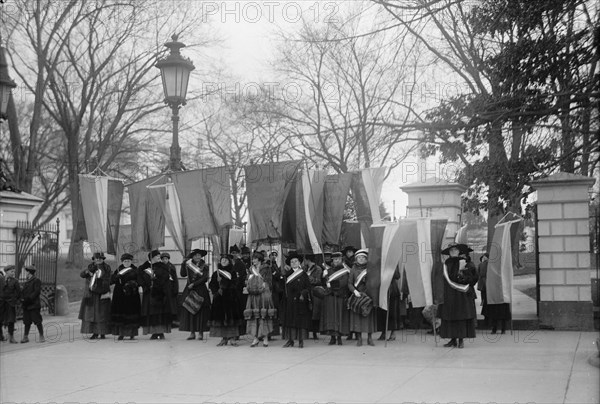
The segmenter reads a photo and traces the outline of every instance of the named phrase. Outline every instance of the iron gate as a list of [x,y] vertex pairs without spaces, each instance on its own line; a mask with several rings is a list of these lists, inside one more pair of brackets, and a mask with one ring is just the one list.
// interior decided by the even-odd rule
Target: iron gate
[[55,315],[55,296],[57,276],[57,270],[59,246],[59,226],[60,222],[58,218],[55,225],[50,223],[40,226],[24,221],[17,221],[17,225],[14,231],[16,235],[16,255],[17,279],[23,281],[25,277],[21,276],[23,269],[26,265],[33,265],[37,268],[36,275],[42,282],[42,290],[40,298],[43,312],[51,315]]

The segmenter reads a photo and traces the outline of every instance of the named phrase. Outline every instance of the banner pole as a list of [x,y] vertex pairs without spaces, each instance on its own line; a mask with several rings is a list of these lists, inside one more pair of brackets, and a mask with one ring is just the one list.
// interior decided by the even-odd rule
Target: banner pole
[[390,304],[390,288],[388,287],[387,295],[387,299],[388,309],[386,312],[386,323],[385,327],[384,336],[385,341],[384,343],[384,347],[387,347],[387,335],[389,318]]
[[437,304],[436,306],[434,303],[432,313],[433,311],[433,316],[432,323],[433,331],[435,346],[437,347],[438,345],[437,336],[436,317],[437,319]]

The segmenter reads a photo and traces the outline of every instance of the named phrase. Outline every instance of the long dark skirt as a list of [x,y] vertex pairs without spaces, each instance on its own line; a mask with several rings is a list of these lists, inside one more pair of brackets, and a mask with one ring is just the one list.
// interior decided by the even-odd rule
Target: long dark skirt
[[367,333],[372,333],[377,330],[376,317],[376,310],[372,310],[370,314],[366,317],[356,313],[350,310],[350,331],[360,333],[364,332]]
[[137,292],[130,295],[125,294],[119,290],[117,285],[113,294],[113,298],[111,306],[111,320],[113,329],[111,334],[126,337],[138,336],[138,329],[140,325],[141,305],[140,297]]
[[82,320],[81,329],[81,334],[89,334],[89,333],[102,335],[109,334],[113,331],[110,323],[111,313],[111,299],[101,299],[100,294],[91,294],[91,295],[83,298],[81,304],[78,318]]
[[487,304],[487,311],[486,309],[487,318],[492,321],[497,320],[511,320],[511,315],[510,306],[507,302],[502,304]]
[[210,316],[210,305],[203,303],[199,311],[195,314],[191,314],[188,310],[183,307],[180,307],[179,316],[179,331],[202,332],[209,331],[208,323]]
[[333,295],[326,295],[323,300],[323,304],[321,312],[320,327],[320,332],[330,335],[347,335],[350,331],[350,313],[346,305],[346,299],[343,297],[337,297]]
[[298,328],[283,327],[282,338],[282,339],[287,340],[304,340],[308,339],[308,329]]
[[468,319],[466,320],[443,320],[440,329],[440,334],[441,338],[476,338],[475,328],[476,324],[476,319]]

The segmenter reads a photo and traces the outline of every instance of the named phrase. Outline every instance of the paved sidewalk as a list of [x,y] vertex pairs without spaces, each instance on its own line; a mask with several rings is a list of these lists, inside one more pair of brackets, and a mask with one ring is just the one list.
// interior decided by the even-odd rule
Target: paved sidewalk
[[48,343],[0,344],[0,402],[9,402],[184,403],[232,403],[236,402],[307,403],[332,402],[337,403],[466,402],[600,403],[599,389],[600,371],[586,361],[598,351],[593,343],[598,336],[596,332],[519,331],[509,334],[492,336],[479,331],[476,339],[466,342],[464,349],[442,347],[443,340],[436,347],[433,338],[422,331],[406,330],[385,348],[383,342],[376,341],[377,346],[359,348],[347,341],[344,346],[328,346],[325,338],[307,342],[304,349],[294,348],[282,349],[282,340],[273,341],[269,347],[249,348],[249,341],[243,340],[239,347],[216,347],[218,339],[186,341],[187,334],[176,330],[163,341],[150,341],[146,335],[134,341],[117,341],[113,339],[90,341],[81,338],[75,309],[72,316],[45,318]]

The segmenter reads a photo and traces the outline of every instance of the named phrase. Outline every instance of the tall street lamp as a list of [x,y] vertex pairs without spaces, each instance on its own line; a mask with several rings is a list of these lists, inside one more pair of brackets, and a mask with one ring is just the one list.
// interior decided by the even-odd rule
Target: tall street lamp
[[181,149],[179,145],[178,138],[179,107],[186,104],[186,95],[190,73],[195,67],[189,59],[182,57],[180,49],[186,46],[186,45],[178,41],[178,34],[172,35],[172,41],[164,44],[170,50],[170,54],[163,59],[158,61],[155,66],[160,69],[162,80],[165,98],[164,102],[171,107],[172,111],[173,131],[173,138],[170,150],[170,156],[169,171],[181,171],[183,168],[181,162]]
[[5,54],[5,50],[4,47],[0,46],[0,119],[7,119],[6,113],[9,99],[12,88],[16,88],[16,84],[10,77],[8,71],[8,66]]

